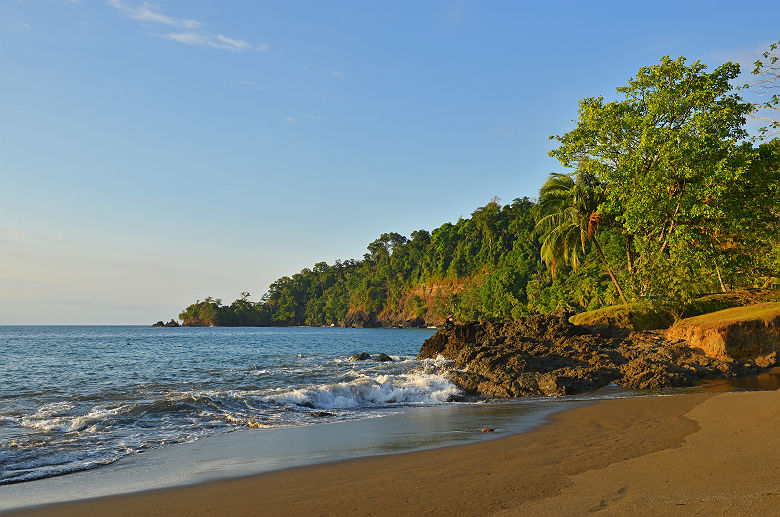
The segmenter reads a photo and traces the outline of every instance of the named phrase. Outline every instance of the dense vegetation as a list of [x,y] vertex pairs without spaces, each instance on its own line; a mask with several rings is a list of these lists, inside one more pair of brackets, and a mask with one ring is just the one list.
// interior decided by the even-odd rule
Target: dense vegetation
[[363,259],[321,263],[273,283],[260,302],[251,302],[247,293],[227,307],[212,297],[191,305],[179,316],[186,324],[225,325],[419,325],[440,323],[449,313],[459,320],[515,318],[533,312],[592,309],[617,303],[638,304],[682,313],[695,297],[708,293],[754,287],[769,287],[780,274],[780,139],[758,144],[749,140],[745,120],[763,106],[744,101],[732,85],[740,67],[730,62],[708,73],[703,64],[665,58],[657,65],[641,68],[626,86],[616,89],[623,99],[609,102],[600,97],[582,99],[574,130],[554,138],[559,146],[549,153],[571,172],[551,175],[541,190],[538,204],[524,197],[502,207],[496,199],[453,224],[448,222],[430,232],[421,229],[407,236],[387,232],[370,244]]

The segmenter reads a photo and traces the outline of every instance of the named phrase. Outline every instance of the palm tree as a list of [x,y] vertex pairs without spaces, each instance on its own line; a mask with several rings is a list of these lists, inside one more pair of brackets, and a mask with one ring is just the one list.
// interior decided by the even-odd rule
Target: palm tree
[[627,304],[624,294],[595,236],[600,217],[597,212],[598,207],[603,200],[597,177],[581,169],[576,176],[576,180],[567,174],[552,173],[541,189],[537,206],[538,220],[534,232],[542,237],[541,257],[550,268],[554,276],[558,265],[561,261],[577,269],[581,263],[580,252],[584,255],[587,242],[592,241],[618,292],[623,303]]

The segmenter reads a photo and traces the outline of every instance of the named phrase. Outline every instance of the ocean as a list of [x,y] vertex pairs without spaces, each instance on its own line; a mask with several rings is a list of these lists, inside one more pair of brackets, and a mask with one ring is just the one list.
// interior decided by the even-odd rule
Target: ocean
[[[504,401],[471,401],[446,377],[453,364],[444,360],[415,360],[419,347],[435,330],[416,329],[269,328],[164,328],[133,326],[0,326],[0,510],[207,481],[326,461],[431,448],[523,432],[543,423],[550,414],[601,399],[643,395],[613,385],[580,396],[527,398]],[[780,385],[780,372],[772,371],[754,377],[712,381],[691,389],[715,391],[777,389]],[[350,356],[363,352],[389,355],[393,361],[350,361]]]
[[[4,326],[0,328],[0,484],[18,483],[98,467],[148,450],[243,429],[278,428],[383,417],[406,407],[457,404],[463,394],[445,378],[446,361],[415,361],[420,345],[435,331],[426,329],[260,328],[165,328],[130,326]],[[351,355],[363,352],[389,355],[393,362],[349,361]]]

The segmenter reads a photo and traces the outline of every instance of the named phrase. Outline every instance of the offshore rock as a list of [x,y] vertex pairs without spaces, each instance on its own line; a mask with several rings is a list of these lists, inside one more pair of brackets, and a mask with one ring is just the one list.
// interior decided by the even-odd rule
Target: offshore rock
[[392,362],[393,360],[391,357],[386,354],[382,353],[381,353],[376,356],[375,360],[379,362]]
[[434,358],[440,355],[454,362],[455,369],[451,374],[452,381],[468,393],[501,398],[538,395],[558,396],[584,392],[615,383],[627,388],[653,390],[667,387],[692,385],[697,379],[731,376],[756,372],[758,366],[753,362],[739,362],[711,357],[683,342],[668,342],[661,332],[650,331],[614,333],[603,333],[570,323],[565,316],[533,315],[510,323],[481,322],[461,323],[447,323],[423,344],[417,359]]
[[156,327],[178,327],[180,326],[178,322],[173,319],[172,319],[167,323],[162,322],[164,321],[158,321],[151,326]]
[[363,361],[371,359],[371,358],[370,354],[363,352],[364,353],[357,354],[350,357],[349,360],[354,362],[357,361]]

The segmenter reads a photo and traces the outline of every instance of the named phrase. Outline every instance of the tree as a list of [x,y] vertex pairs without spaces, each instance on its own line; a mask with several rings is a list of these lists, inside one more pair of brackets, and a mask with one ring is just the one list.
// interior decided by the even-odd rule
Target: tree
[[[552,137],[560,146],[549,153],[567,167],[579,166],[581,171],[593,175],[603,187],[605,199],[598,213],[611,218],[627,240],[628,258],[636,256],[631,285],[636,294],[649,298],[679,299],[695,291],[706,292],[717,284],[718,271],[723,269],[718,262],[730,242],[764,234],[763,222],[752,221],[744,209],[738,213],[729,199],[731,187],[749,179],[756,152],[746,141],[745,120],[754,108],[734,92],[731,82],[739,73],[739,65],[729,62],[708,73],[705,65],[697,61],[688,66],[684,57],[673,60],[666,56],[657,65],[641,68],[628,84],[616,89],[623,99],[606,103],[602,97],[582,99],[575,129],[563,135]],[[766,211],[767,199],[751,195],[749,189],[742,192],[751,211]],[[724,225],[738,227],[742,233],[726,232]]]
[[751,88],[759,95],[763,97],[762,101],[753,104],[754,113],[753,117],[767,122],[767,126],[759,130],[762,138],[780,132],[780,66],[778,52],[780,41],[771,44],[768,50],[762,54],[762,58],[755,61],[752,73],[755,77],[754,81],[746,83],[743,88]]
[[542,235],[541,254],[544,261],[550,266],[554,275],[558,264],[562,261],[577,270],[581,262],[580,253],[585,254],[587,242],[593,242],[600,258],[615,286],[623,303],[627,304],[623,291],[596,238],[597,227],[600,219],[598,211],[603,199],[600,186],[595,176],[585,171],[580,171],[576,176],[576,180],[566,174],[552,173],[541,189],[537,208],[539,216],[535,232]]

